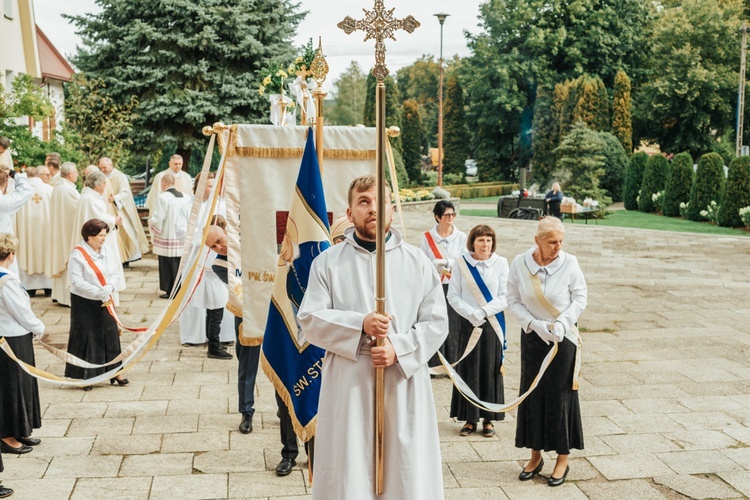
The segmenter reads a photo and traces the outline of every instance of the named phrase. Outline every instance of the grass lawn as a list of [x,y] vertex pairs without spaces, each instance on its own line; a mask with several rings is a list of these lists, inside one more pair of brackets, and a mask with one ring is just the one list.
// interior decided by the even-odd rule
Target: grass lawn
[[[623,210],[611,212],[605,219],[598,219],[598,225],[603,226],[623,227],[683,232],[705,234],[711,234],[737,236],[750,236],[750,232],[737,229],[719,227],[711,224],[690,221],[680,218],[673,218],[652,214],[648,214],[637,211],[628,211]],[[497,217],[497,210],[489,210],[461,209],[460,214],[466,216]],[[579,219],[574,223],[583,225],[584,221]],[[564,222],[571,223],[569,216]],[[591,224],[596,224],[592,219]]]
[[462,198],[462,201],[469,203],[497,203],[500,197],[501,196],[487,196],[489,197],[469,198]]

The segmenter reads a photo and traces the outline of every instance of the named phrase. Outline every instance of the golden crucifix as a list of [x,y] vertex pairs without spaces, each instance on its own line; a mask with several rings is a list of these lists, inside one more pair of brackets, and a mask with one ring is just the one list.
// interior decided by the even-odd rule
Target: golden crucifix
[[[375,39],[375,65],[371,73],[378,81],[376,89],[376,133],[377,137],[376,158],[377,178],[376,253],[376,313],[386,315],[385,304],[385,154],[386,149],[385,110],[385,89],[384,80],[389,72],[385,63],[385,39],[389,38],[395,41],[395,32],[402,29],[411,34],[421,24],[411,15],[402,20],[393,18],[394,9],[386,10],[382,0],[376,0],[373,11],[363,9],[366,19],[356,20],[348,16],[337,26],[348,34],[358,30],[366,32],[365,40]],[[384,397],[384,369],[378,367],[376,371],[375,387],[375,493],[380,496],[384,491],[384,424],[385,420]],[[377,345],[382,346],[385,340],[377,339]]]

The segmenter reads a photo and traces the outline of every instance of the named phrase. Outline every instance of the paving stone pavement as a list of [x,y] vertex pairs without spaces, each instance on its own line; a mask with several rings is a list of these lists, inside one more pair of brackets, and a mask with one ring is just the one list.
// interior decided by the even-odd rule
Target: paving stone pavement
[[[435,401],[440,431],[446,499],[558,498],[740,498],[750,496],[750,325],[750,238],[713,236],[568,224],[565,249],[578,257],[589,286],[589,304],[580,321],[584,347],[580,392],[586,450],[572,452],[569,479],[561,488],[550,489],[541,478],[521,484],[516,478],[529,453],[514,447],[515,411],[498,424],[495,438],[458,436],[460,424],[448,418],[452,386],[446,379],[434,379]],[[34,434],[44,440],[31,454],[18,457],[4,455],[6,470],[0,477],[21,499],[122,498],[309,498],[305,453],[291,475],[280,479],[272,472],[281,455],[273,387],[261,372],[258,379],[254,433],[240,435],[236,410],[236,362],[207,359],[205,347],[182,347],[177,325],[173,325],[149,354],[126,374],[132,383],[128,387],[97,386],[91,393],[40,382],[44,426]],[[147,325],[167,303],[158,297],[156,260],[150,256],[127,269],[128,289],[122,294],[121,317],[127,325]],[[498,253],[510,259],[532,246],[535,223],[459,216],[456,224],[465,231],[482,222],[491,225],[498,233]],[[65,346],[70,311],[38,296],[31,303],[47,327],[46,341]],[[508,317],[506,400],[517,394],[519,374],[519,327]],[[422,232],[431,226],[431,214],[406,213],[407,241],[418,244]],[[63,363],[37,347],[37,366],[61,375]],[[550,474],[553,457],[548,456],[544,474]],[[124,334],[123,343],[131,341],[134,335]]]

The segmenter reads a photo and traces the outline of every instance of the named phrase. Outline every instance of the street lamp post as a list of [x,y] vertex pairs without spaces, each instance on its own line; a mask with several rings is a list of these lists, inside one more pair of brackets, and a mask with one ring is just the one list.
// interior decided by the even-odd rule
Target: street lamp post
[[449,14],[445,13],[433,14],[437,17],[440,24],[440,47],[439,70],[439,81],[438,98],[439,102],[438,121],[438,176],[437,185],[442,188],[443,158],[443,26],[445,21]]

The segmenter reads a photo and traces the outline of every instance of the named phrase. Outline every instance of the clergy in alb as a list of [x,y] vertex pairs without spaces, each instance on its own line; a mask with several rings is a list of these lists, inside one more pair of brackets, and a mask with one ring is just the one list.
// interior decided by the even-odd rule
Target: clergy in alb
[[[344,242],[320,254],[313,263],[306,292],[298,314],[300,325],[307,340],[327,351],[323,364],[316,437],[316,457],[314,468],[313,499],[374,499],[374,401],[375,367],[384,369],[385,382],[384,475],[385,494],[378,499],[443,499],[441,456],[433,396],[427,363],[443,342],[448,332],[447,307],[438,275],[430,261],[419,249],[405,243],[400,235],[390,227],[392,208],[386,199],[386,311],[389,316],[375,314],[375,256],[377,191],[374,176],[364,176],[354,180],[349,189],[347,215],[354,225]],[[372,340],[377,337],[386,339],[383,347],[375,347]]]
[[[87,174],[76,214],[74,218],[73,232],[70,236],[72,242],[78,243],[81,233],[81,229],[85,223],[92,219],[99,219],[108,224],[109,228],[104,245],[109,258],[119,263],[118,270],[119,277],[115,292],[118,292],[126,288],[126,284],[117,242],[117,226],[121,223],[121,219],[108,213],[106,203],[102,195],[106,187],[106,176],[97,169]],[[118,304],[119,295],[113,294],[116,306]]]
[[181,208],[185,203],[190,202],[191,198],[186,196],[175,188],[175,177],[168,171],[161,179],[161,188],[162,192],[157,199],[149,218],[149,228],[151,233],[153,253],[158,256],[159,268],[159,287],[164,293],[159,297],[168,298],[177,279],[185,236],[184,232],[179,235],[178,230]]
[[148,194],[145,205],[152,213],[155,208],[158,196],[164,191],[161,186],[162,179],[168,172],[174,176],[174,189],[188,196],[192,195],[192,180],[189,174],[182,170],[183,160],[180,155],[175,154],[170,157],[169,164],[169,169],[161,172],[156,175],[152,183],[151,188]]
[[116,169],[109,158],[103,156],[99,161],[99,169],[110,181],[104,193],[104,198],[107,202],[107,206],[110,214],[118,216],[123,220],[117,233],[117,240],[120,250],[120,256],[123,262],[133,262],[140,259],[148,250],[148,240],[145,232],[133,198],[133,193],[130,189],[130,181],[127,175]]
[[[19,239],[17,259],[19,267],[19,278],[24,288],[32,294],[37,290],[52,290],[52,280],[47,275],[47,258],[50,227],[50,205],[53,188],[40,178],[36,167],[27,167],[26,172],[29,184],[32,190],[31,199],[16,213],[15,222],[15,233]],[[46,169],[46,167],[39,167],[39,169]]]
[[75,184],[78,178],[78,171],[76,165],[70,161],[61,165],[58,184],[53,188],[50,207],[50,240],[47,253],[47,264],[48,276],[53,279],[52,290],[52,299],[63,305],[70,306],[70,294],[68,286],[68,279],[67,264],[70,253],[80,238],[72,238],[74,231],[74,219],[73,215],[77,212],[80,196]]

